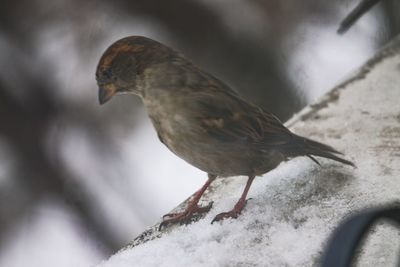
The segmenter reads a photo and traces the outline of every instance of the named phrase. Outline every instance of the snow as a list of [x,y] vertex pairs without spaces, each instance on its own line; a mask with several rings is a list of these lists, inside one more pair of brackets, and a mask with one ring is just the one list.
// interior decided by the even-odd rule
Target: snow
[[[219,188],[218,193],[223,197],[216,202],[214,207],[204,219],[190,225],[177,227],[167,235],[118,254],[100,266],[104,267],[115,266],[150,266],[240,266],[240,262],[248,266],[265,266],[266,261],[273,266],[280,266],[284,265],[295,266],[307,265],[316,250],[321,247],[323,240],[319,237],[326,236],[332,228],[325,228],[326,223],[332,220],[330,211],[321,211],[321,207],[331,208],[346,206],[344,195],[337,199],[333,195],[348,181],[344,177],[351,174],[351,168],[346,168],[339,171],[335,169],[338,165],[323,161],[328,168],[321,169],[309,160],[304,158],[298,158],[286,163],[255,181],[249,195],[251,199],[242,215],[236,220],[227,220],[221,223],[209,224],[216,214],[230,209],[240,195],[245,181],[244,177],[236,178],[230,178],[231,185],[227,188]],[[342,214],[344,210],[338,209],[335,213]],[[338,178],[331,176],[336,174]],[[322,229],[315,231],[317,227]]]
[[[396,202],[400,193],[400,106],[398,102],[400,98],[399,81],[400,51],[400,39],[397,39],[369,62],[347,81],[340,85],[313,105],[307,107],[286,124],[296,133],[329,144],[345,153],[345,157],[355,162],[357,169],[321,158],[321,168],[306,158],[299,158],[283,163],[274,170],[256,179],[249,193],[251,199],[238,219],[209,224],[216,214],[231,209],[239,197],[246,181],[246,177],[233,177],[215,181],[211,190],[203,198],[204,203],[214,200],[214,206],[205,217],[189,225],[170,226],[158,232],[155,225],[130,245],[99,265],[99,267],[160,266],[316,266],[321,256],[326,240],[338,223],[351,214],[368,207],[374,207]],[[397,253],[400,246],[396,228],[378,224],[360,254],[360,266],[394,266],[397,261]]]

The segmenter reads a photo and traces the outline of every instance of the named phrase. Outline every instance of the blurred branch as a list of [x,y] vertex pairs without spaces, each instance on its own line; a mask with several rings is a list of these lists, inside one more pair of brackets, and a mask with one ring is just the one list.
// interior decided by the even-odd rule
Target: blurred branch
[[370,10],[373,6],[377,4],[381,0],[362,0],[345,18],[341,23],[338,30],[337,29],[338,34],[343,34],[361,17]]
[[[386,220],[398,227],[400,227],[400,209],[397,203],[390,207],[366,210],[352,216],[341,223],[331,236],[322,262],[322,267],[344,267],[353,266],[352,264],[357,255],[357,250],[363,241],[370,232],[372,226],[380,220]],[[391,238],[398,238],[396,235]]]
[[[400,1],[396,0],[385,0],[387,1],[382,1],[384,14],[384,23],[385,23],[388,30],[386,39],[390,39],[391,37],[395,36],[400,33]],[[387,41],[389,40],[384,40]]]

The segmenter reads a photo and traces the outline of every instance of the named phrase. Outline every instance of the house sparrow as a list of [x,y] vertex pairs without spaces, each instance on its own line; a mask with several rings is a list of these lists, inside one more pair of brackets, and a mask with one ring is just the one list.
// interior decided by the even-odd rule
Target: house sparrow
[[161,142],[179,157],[208,174],[208,180],[200,190],[196,192],[184,212],[166,215],[160,227],[172,223],[190,221],[192,215],[207,212],[212,204],[202,207],[198,205],[201,196],[216,177],[223,177],[244,175],[249,177],[242,195],[232,210],[217,215],[212,222],[228,218],[236,218],[241,212],[246,203],[246,196],[255,177],[264,174],[278,166],[281,162],[297,156],[306,156],[319,164],[313,156],[325,157],[345,164],[354,166],[352,162],[338,157],[339,152],[331,147],[297,135],[291,132],[272,114],[244,100],[227,85],[212,75],[201,70],[179,53],[156,41],[142,36],[131,36],[116,41],[103,54],[98,64],[96,78],[99,88],[99,101],[102,105],[117,94],[128,93],[138,95],[142,100]]

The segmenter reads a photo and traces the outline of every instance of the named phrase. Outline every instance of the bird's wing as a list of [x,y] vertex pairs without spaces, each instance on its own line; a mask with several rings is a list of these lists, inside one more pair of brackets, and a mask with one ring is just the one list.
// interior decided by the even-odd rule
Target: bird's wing
[[246,143],[264,146],[277,146],[287,144],[292,140],[292,134],[274,115],[265,111],[246,102],[237,95],[232,90],[219,90],[219,88],[213,90],[212,86],[205,90],[200,90],[191,96],[197,99],[189,103],[195,103],[192,110],[195,110],[196,118],[203,131],[207,132],[209,136],[224,142]]

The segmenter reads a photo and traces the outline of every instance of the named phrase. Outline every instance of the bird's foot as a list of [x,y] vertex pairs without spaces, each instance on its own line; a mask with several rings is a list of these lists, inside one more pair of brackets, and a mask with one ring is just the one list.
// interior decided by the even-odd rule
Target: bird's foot
[[240,199],[231,211],[221,213],[215,216],[211,223],[212,224],[215,222],[223,220],[228,218],[232,218],[236,219],[240,214],[249,199],[245,200]]
[[[197,204],[191,205],[188,206],[183,212],[175,213],[170,213],[163,216],[163,220],[159,226],[159,230],[160,230],[165,226],[176,223],[185,224],[191,223],[193,218],[195,218],[197,214],[198,215],[203,213],[207,213],[211,208],[214,202],[210,202],[207,206],[198,206]],[[165,218],[168,217],[170,218]]]

